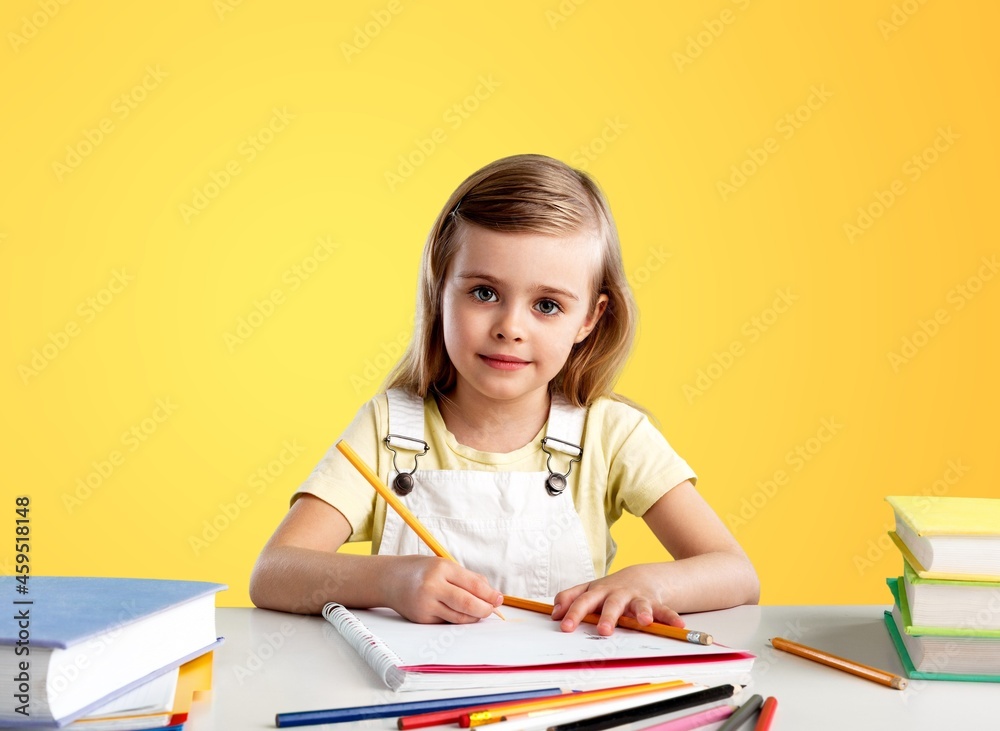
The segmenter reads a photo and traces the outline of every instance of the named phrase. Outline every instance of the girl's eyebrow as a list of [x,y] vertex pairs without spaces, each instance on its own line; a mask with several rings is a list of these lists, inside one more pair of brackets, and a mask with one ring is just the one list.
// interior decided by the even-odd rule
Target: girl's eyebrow
[[[500,289],[507,287],[505,282],[488,274],[473,272],[461,272],[456,275],[457,279],[466,280],[483,280]],[[533,285],[532,289],[540,293],[561,296],[579,302],[579,297],[575,294],[567,290],[543,284]]]

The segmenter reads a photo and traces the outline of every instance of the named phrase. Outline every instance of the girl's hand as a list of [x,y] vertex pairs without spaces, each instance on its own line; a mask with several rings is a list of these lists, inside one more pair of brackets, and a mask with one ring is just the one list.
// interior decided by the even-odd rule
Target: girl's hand
[[474,623],[491,614],[503,601],[503,595],[491,587],[484,577],[446,559],[415,555],[392,557],[389,571],[377,579],[384,584],[388,605],[405,618],[418,623]]
[[573,587],[556,594],[552,619],[561,620],[561,629],[565,632],[572,632],[581,622],[584,616],[591,613],[600,614],[600,620],[597,626],[598,634],[605,636],[611,635],[618,620],[623,615],[633,617],[642,625],[649,625],[654,621],[678,627],[686,626],[677,612],[670,608],[666,599],[666,584],[653,566],[638,565],[625,568],[615,573],[594,581]]

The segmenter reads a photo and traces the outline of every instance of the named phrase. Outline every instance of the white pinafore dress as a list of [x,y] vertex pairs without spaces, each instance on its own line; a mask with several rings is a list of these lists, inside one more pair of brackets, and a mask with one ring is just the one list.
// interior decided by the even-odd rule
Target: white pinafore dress
[[[546,487],[546,479],[555,479],[554,487],[565,486],[565,475],[582,454],[582,440],[586,409],[570,405],[564,398],[553,395],[543,448],[549,455],[546,472],[513,472],[421,469],[418,460],[425,451],[423,400],[402,388],[388,390],[389,433],[383,441],[395,454],[389,476],[390,488],[399,472],[411,474],[413,490],[399,498],[462,565],[485,576],[492,586],[504,594],[550,600],[559,591],[596,578],[583,526],[568,490],[554,494]],[[391,508],[386,515],[379,555],[434,555]],[[562,474],[556,464],[569,467]]]

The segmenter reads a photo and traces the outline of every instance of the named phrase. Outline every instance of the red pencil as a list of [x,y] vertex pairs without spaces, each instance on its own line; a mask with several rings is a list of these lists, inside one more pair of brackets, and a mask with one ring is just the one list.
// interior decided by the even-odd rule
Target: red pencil
[[777,700],[773,697],[768,697],[764,702],[754,729],[754,731],[769,731],[771,723],[776,711],[777,705]]
[[[508,707],[518,707],[525,703],[522,699],[500,703],[486,704],[433,712],[416,714],[400,717],[397,722],[397,727],[403,731],[437,725],[455,723],[459,723],[462,716],[475,712],[486,711]],[[569,692],[547,697],[552,700],[571,698],[582,700],[610,689],[598,689],[584,692]],[[635,688],[652,685],[648,683],[640,683],[615,687],[617,689]]]

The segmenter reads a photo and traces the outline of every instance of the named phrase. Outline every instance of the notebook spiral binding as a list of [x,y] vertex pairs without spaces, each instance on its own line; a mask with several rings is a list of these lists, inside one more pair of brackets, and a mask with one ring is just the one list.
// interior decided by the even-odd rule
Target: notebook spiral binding
[[363,622],[342,605],[331,601],[325,605],[322,613],[324,618],[333,624],[347,641],[359,654],[368,666],[372,668],[386,685],[393,690],[398,690],[404,681],[404,673],[399,669],[404,662],[393,652],[391,648],[373,634]]

